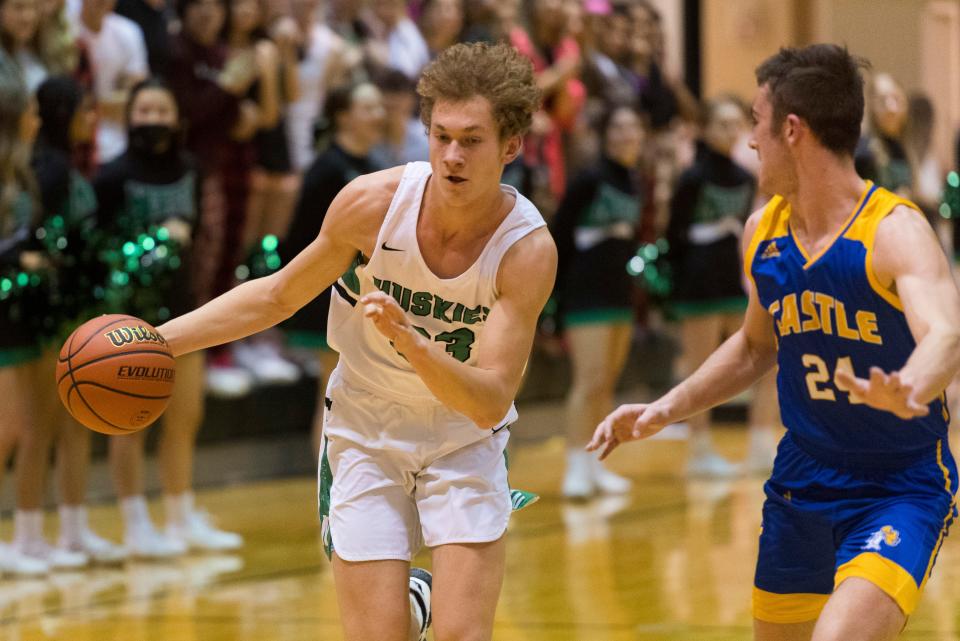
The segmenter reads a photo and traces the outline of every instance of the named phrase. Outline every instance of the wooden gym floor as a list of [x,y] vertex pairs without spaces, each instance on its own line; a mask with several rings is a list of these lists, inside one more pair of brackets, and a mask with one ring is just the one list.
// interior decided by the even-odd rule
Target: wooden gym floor
[[[762,478],[745,478],[730,482],[687,481],[681,474],[686,447],[683,441],[659,440],[631,446],[614,455],[613,467],[635,479],[633,494],[571,505],[560,500],[556,490],[562,468],[563,444],[555,439],[534,443],[519,443],[512,449],[512,484],[542,494],[541,502],[515,515],[510,527],[507,575],[497,616],[494,638],[499,641],[727,641],[751,639],[750,592],[762,495]],[[247,546],[237,555],[191,556],[173,563],[129,563],[124,567],[58,574],[46,580],[0,580],[0,639],[14,641],[338,641],[341,637],[330,569],[319,548],[314,478],[305,477],[234,486],[200,493],[198,501],[225,527],[243,533]],[[960,641],[960,546],[948,538],[919,609],[902,638],[907,640]],[[95,528],[115,538],[119,535],[118,515],[113,504],[92,509]],[[743,454],[745,429],[719,429],[718,439],[724,452],[737,459]],[[9,522],[0,534],[9,541]]]

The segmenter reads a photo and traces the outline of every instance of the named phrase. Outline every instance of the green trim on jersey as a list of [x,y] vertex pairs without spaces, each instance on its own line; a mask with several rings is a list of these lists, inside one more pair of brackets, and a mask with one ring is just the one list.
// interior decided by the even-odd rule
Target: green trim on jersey
[[362,253],[358,252],[349,268],[341,277],[342,282],[350,291],[359,296],[361,293],[361,286],[359,278],[356,273],[357,268],[366,264],[366,259]]
[[330,495],[333,479],[327,455],[328,440],[324,436],[322,450],[320,458],[320,464],[318,498],[319,512],[321,520],[321,537],[324,550],[328,560],[332,560],[332,555],[334,551],[329,519],[330,509]]
[[629,323],[633,321],[634,313],[632,309],[628,308],[608,308],[604,309],[581,310],[564,313],[563,316],[564,321],[567,326],[572,326],[592,324],[610,324]]
[[670,304],[670,310],[675,318],[679,319],[723,313],[745,312],[749,300],[745,297],[730,297],[717,299],[701,301],[675,302]]
[[[540,497],[537,494],[513,488],[509,488],[512,508],[512,512],[516,512],[521,510],[538,501]],[[505,466],[509,472],[509,457],[506,448],[503,453]],[[509,486],[509,474],[508,475],[508,488]]]

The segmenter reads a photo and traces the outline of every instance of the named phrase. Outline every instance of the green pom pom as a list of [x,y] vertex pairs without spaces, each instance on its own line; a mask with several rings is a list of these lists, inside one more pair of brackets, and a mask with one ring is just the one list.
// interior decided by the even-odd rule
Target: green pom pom
[[626,272],[636,279],[638,285],[647,292],[649,297],[655,304],[664,305],[671,294],[673,286],[672,277],[672,268],[668,259],[669,249],[669,244],[666,240],[661,238],[655,242],[641,245],[634,256],[629,260],[626,266]]

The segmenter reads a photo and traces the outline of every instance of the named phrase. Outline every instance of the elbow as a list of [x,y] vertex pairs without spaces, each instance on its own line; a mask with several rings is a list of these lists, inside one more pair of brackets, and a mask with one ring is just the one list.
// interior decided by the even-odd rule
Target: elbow
[[493,414],[479,414],[472,417],[472,419],[478,429],[488,431],[498,427],[502,415],[497,418],[493,418]]
[[480,430],[492,430],[500,426],[509,412],[511,401],[504,403],[493,403],[477,409],[470,418]]
[[267,288],[267,303],[272,312],[272,315],[277,323],[287,319],[295,313],[300,307],[297,301],[293,300],[284,286],[283,281],[278,278],[276,274],[262,278]]

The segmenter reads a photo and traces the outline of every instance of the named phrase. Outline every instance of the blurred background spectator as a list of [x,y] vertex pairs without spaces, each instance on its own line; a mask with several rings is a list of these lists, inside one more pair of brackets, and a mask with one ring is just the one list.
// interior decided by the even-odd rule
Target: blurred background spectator
[[100,120],[96,129],[96,157],[99,162],[104,163],[111,161],[122,153],[126,143],[125,120],[124,113],[129,88],[147,76],[149,72],[146,47],[142,32],[133,21],[113,13],[115,0],[75,0],[70,10],[76,22],[78,43],[90,58],[94,93],[98,107]]
[[557,246],[559,258],[556,293],[572,366],[572,383],[566,400],[567,444],[566,469],[561,493],[567,498],[586,499],[596,492],[618,494],[629,490],[630,482],[605,468],[596,456],[583,450],[598,424],[612,409],[615,389],[631,347],[634,323],[634,283],[624,268],[637,249],[644,195],[637,172],[646,132],[642,116],[632,104],[611,105],[600,120],[602,154],[595,166],[582,172],[571,181],[551,227]]
[[43,49],[40,34],[41,13],[39,0],[3,0],[0,4],[0,45],[5,53],[13,59],[19,68],[27,87],[32,95],[50,72],[50,58]]
[[[678,177],[672,201],[666,237],[674,282],[670,309],[680,322],[680,370],[686,375],[692,374],[721,343],[739,329],[747,303],[740,250],[744,223],[752,211],[756,189],[755,178],[731,158],[732,149],[746,129],[746,116],[744,106],[735,97],[723,96],[706,103],[701,122],[701,134],[694,163]],[[722,478],[735,476],[741,469],[720,456],[713,445],[710,432],[710,416],[709,412],[689,418],[690,444],[687,471],[692,476]],[[772,463],[772,451],[764,453]]]
[[866,128],[856,151],[855,160],[858,173],[863,177],[872,180],[878,185],[908,198],[912,196],[913,168],[903,141],[908,115],[907,97],[901,86],[890,74],[881,72],[873,75],[866,86]]
[[459,42],[465,26],[464,0],[425,0],[421,7],[421,16],[419,22],[419,28],[426,42],[431,59],[444,49]]
[[385,70],[375,81],[382,95],[385,114],[383,141],[375,146],[370,153],[372,162],[380,168],[387,168],[411,162],[428,160],[429,152],[426,132],[418,116],[418,101],[415,84],[405,75],[397,70]]

